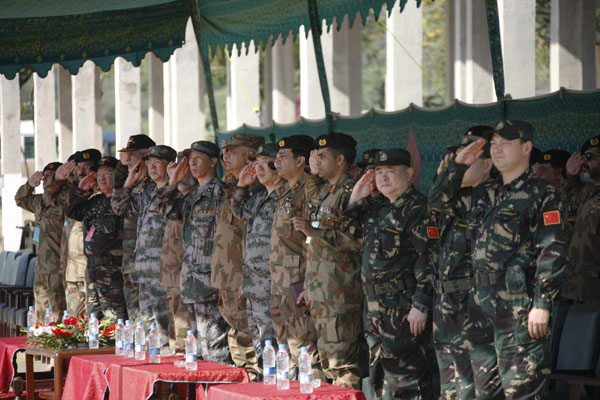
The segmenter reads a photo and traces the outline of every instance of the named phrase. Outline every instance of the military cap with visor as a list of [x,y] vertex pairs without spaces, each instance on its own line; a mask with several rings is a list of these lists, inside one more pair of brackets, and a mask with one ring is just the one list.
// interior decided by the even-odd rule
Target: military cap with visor
[[127,144],[124,148],[120,149],[119,152],[129,152],[142,149],[148,149],[153,146],[156,146],[156,143],[151,138],[144,134],[139,134],[137,135],[133,135],[129,137]]
[[278,141],[278,145],[279,149],[289,149],[309,153],[314,148],[313,145],[314,140],[311,136],[305,135],[290,135],[292,136],[285,137]]
[[582,154],[589,150],[587,149],[600,147],[600,135],[591,138],[587,140],[586,141],[582,146],[581,151]]
[[177,152],[172,148],[168,146],[164,145],[158,145],[149,148],[148,155],[143,158],[147,159],[150,157],[166,160],[172,162],[176,160]]
[[245,146],[256,150],[260,145],[265,143],[264,137],[258,135],[250,134],[234,134],[231,139],[229,143],[222,148],[226,149],[238,146]]
[[95,149],[87,149],[76,153],[75,162],[77,163],[90,161],[91,162],[92,162],[94,166],[102,157],[102,156],[99,150]]
[[204,141],[196,141],[191,144],[190,148],[183,151],[183,155],[187,157],[189,156],[192,150],[200,152],[205,154],[211,158],[218,158],[220,153],[219,147],[215,143],[208,141]]
[[357,144],[356,140],[350,136],[350,135],[338,132],[333,132],[327,135],[322,135],[318,137],[314,140],[314,149],[333,148],[355,148]]
[[392,149],[382,150],[377,153],[374,163],[375,167],[380,166],[392,166],[403,165],[409,167],[411,166],[411,157],[410,153],[406,150],[401,148],[394,148]]
[[267,144],[260,145],[257,150],[256,156],[262,156],[274,158],[277,156],[277,151],[278,153],[279,148],[278,144],[271,143],[267,143]]
[[366,168],[373,167],[374,165],[375,160],[377,153],[382,150],[380,149],[370,149],[363,152],[362,159],[358,164],[358,166],[362,168]]
[[100,169],[98,168],[105,166],[105,167],[116,168],[118,161],[115,157],[110,156],[106,156],[101,158],[101,159],[96,165],[92,167],[92,171],[96,172]]
[[[467,146],[483,138],[481,136],[469,135],[464,135],[455,146],[447,146],[446,149],[451,152],[456,153],[459,148]],[[484,158],[490,158],[490,143],[488,142],[484,145],[483,150],[484,150],[483,155]]]
[[524,121],[507,119],[503,121],[500,121],[492,131],[485,133],[484,137],[490,141],[494,134],[496,134],[506,140],[511,140],[520,139],[525,142],[529,141],[533,141],[534,135],[534,129],[532,125]]

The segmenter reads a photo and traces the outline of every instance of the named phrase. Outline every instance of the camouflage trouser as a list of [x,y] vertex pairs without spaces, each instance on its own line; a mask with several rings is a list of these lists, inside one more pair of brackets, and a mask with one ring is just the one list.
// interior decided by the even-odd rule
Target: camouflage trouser
[[252,296],[247,298],[247,314],[249,330],[253,338],[255,353],[259,362],[259,368],[262,368],[262,356],[265,340],[269,340],[276,341],[270,311],[270,299],[260,298]]
[[123,274],[123,292],[129,320],[131,320],[133,326],[135,321],[137,321],[139,317],[139,284],[134,281],[134,273]]
[[[531,301],[527,293],[512,294],[506,291],[503,285],[476,289],[469,299],[469,315],[474,327],[468,329],[468,337],[473,347],[471,354],[477,384],[478,374],[485,374],[493,367],[492,363],[496,363],[501,381],[501,387],[495,395],[496,398],[517,399],[531,398],[536,399],[547,399],[547,379],[550,373],[549,341],[548,337],[541,339],[531,339],[528,330],[528,317]],[[486,381],[493,381],[493,378],[486,377]],[[495,350],[489,351],[490,346]]]
[[159,334],[161,348],[169,345],[168,332],[169,319],[166,305],[167,289],[160,284],[158,278],[154,279],[146,277],[144,281],[139,283],[139,311],[140,321],[144,324],[144,328],[149,332],[151,324],[156,323]]
[[204,360],[216,362],[224,364],[231,364],[230,353],[227,340],[229,327],[219,311],[217,302],[200,303],[188,304],[190,316],[190,325],[196,328],[196,332],[198,347],[198,357]]
[[221,314],[230,327],[228,335],[228,341],[232,359],[236,366],[242,368],[246,368],[250,374],[252,379],[259,375],[261,372],[258,366],[257,356],[255,353],[252,335],[249,330],[248,321],[246,299],[245,297],[240,297],[238,291],[226,290],[219,290],[219,297],[218,308]]
[[38,321],[43,322],[46,309],[51,306],[54,318],[54,322],[58,322],[62,319],[62,314],[66,307],[65,290],[63,286],[63,279],[62,274],[58,271],[50,272],[41,265],[38,257],[35,271],[33,288],[34,294],[35,309],[38,315]]
[[100,318],[106,319],[109,318],[115,320],[119,318],[127,319],[127,312],[123,292],[123,283],[121,269],[121,262],[119,258],[112,260],[103,260],[103,264],[98,264],[94,258],[90,257],[88,260],[88,265],[86,272],[87,289],[86,290],[88,306],[88,312],[96,312]]
[[271,293],[271,315],[274,330],[278,343],[287,344],[288,350],[290,354],[290,379],[297,379],[297,362],[301,347],[308,347],[308,352],[312,357],[312,368],[313,378],[325,381],[327,378],[322,369],[321,362],[317,348],[317,338],[316,329],[307,306],[296,306],[296,303],[292,295],[278,294]]
[[428,315],[425,331],[420,335],[415,337],[410,332],[410,325],[407,319],[408,314],[412,306],[412,291],[403,291],[379,296],[379,297],[366,297],[363,315],[366,339],[371,350],[371,382],[376,393],[383,392],[383,399],[411,399],[428,400],[432,398],[432,388],[431,381],[432,377],[431,364],[428,348],[431,336],[431,319]]
[[189,311],[187,305],[183,304],[181,297],[181,292],[179,287],[167,287],[167,292],[166,303],[169,320],[169,327],[168,331],[169,341],[169,346],[179,352],[185,352],[185,338],[187,335],[187,331],[190,330],[189,315]]
[[90,314],[86,310],[86,281],[66,281],[66,300],[67,308],[71,316],[76,316],[79,314]]
[[317,345],[322,367],[328,378],[333,379],[335,385],[350,388],[360,389],[362,373],[359,363],[360,348],[359,343],[360,325],[360,305],[350,305],[332,304],[313,301],[310,307],[311,316],[315,324],[317,335]]

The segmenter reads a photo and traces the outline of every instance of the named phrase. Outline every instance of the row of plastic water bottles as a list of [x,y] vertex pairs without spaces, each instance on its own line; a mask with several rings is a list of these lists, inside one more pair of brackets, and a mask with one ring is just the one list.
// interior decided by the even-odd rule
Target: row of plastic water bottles
[[[29,332],[37,323],[37,314],[35,310],[34,306],[29,306],[27,317],[27,326]],[[55,321],[53,315],[52,310],[49,306],[46,310],[44,317],[44,325],[48,326],[51,323]],[[70,317],[69,311],[64,309],[62,320],[63,325],[65,320]]]
[[[134,358],[137,360],[146,360],[146,354],[145,349],[146,347],[146,339],[145,330],[142,322],[138,322],[134,330],[130,320],[123,321],[123,319],[118,319],[115,331],[115,354],[123,356],[127,358]],[[160,348],[160,344],[159,335],[156,324],[152,324],[150,329],[148,341],[149,355],[149,359],[150,363],[161,363]]]
[[[265,385],[272,385],[277,384],[277,389],[284,390],[289,389],[289,355],[285,344],[280,344],[276,354],[271,340],[266,340],[263,352],[263,376]],[[312,370],[312,359],[307,348],[302,346],[298,361],[299,371],[300,389],[301,393],[313,393]]]

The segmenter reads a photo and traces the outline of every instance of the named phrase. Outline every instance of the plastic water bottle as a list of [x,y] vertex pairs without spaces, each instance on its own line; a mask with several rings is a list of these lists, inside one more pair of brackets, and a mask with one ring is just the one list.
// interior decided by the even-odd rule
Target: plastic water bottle
[[149,334],[149,359],[150,363],[161,363],[160,348],[160,342],[159,335],[156,324],[152,324]]
[[142,322],[138,322],[135,331],[135,360],[145,360],[145,331]]
[[263,380],[265,385],[274,385],[276,382],[276,375],[275,371],[276,359],[276,354],[272,344],[272,340],[265,340],[265,345],[263,351]]
[[185,340],[186,360],[186,369],[194,371],[197,370],[197,342],[192,329],[187,332],[187,336]]
[[123,330],[123,340],[124,346],[123,355],[128,358],[134,358],[133,337],[133,329],[131,325],[131,320],[125,320],[125,326]]
[[289,356],[285,344],[279,344],[279,349],[277,353],[277,389],[289,389]]
[[298,359],[299,368],[299,372],[300,388],[301,393],[313,393],[312,376],[312,358],[308,351],[308,347],[302,347],[301,352]]
[[90,349],[98,349],[99,347],[98,334],[99,330],[98,321],[95,313],[91,313],[90,318],[88,324],[88,340]]
[[37,314],[35,310],[34,306],[29,306],[29,310],[27,314],[27,323],[28,331],[30,331],[34,329],[36,324],[37,324]]
[[124,343],[123,339],[124,333],[124,326],[123,319],[118,319],[117,324],[115,330],[115,354],[118,355],[124,355]]
[[49,306],[46,310],[45,316],[44,319],[44,325],[48,326],[52,322],[54,321],[52,310]]

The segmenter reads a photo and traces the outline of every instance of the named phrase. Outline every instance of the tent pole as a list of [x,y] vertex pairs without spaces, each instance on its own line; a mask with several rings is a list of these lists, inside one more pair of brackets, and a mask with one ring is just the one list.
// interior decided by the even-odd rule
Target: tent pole
[[321,23],[318,12],[317,0],[307,0],[314,48],[315,55],[321,90],[325,108],[325,113],[328,130],[328,132],[332,132],[332,120],[330,96],[327,80],[322,50],[321,39],[321,35],[322,31],[321,27]]
[[[503,61],[501,40],[497,0],[486,0],[487,6],[487,19],[489,40],[495,90],[496,95],[498,102],[505,97],[505,87],[503,67]],[[504,119],[505,115],[502,116]]]

